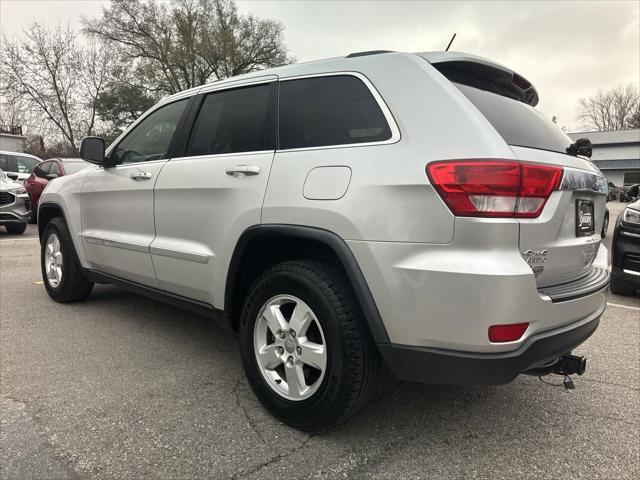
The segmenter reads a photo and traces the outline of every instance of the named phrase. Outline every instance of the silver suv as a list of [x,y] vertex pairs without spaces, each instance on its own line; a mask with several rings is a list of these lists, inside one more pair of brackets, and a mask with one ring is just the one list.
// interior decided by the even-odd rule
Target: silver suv
[[312,430],[353,416],[368,400],[381,359],[402,380],[456,384],[504,384],[522,373],[583,373],[585,358],[567,355],[593,333],[604,310],[608,255],[600,240],[607,190],[605,178],[583,155],[589,154],[588,141],[574,142],[535,109],[539,94],[525,78],[491,61],[462,53],[426,53],[364,52],[344,57],[262,71],[205,85],[166,98],[139,119],[105,151],[103,139],[92,137],[83,140],[81,156],[97,167],[50,183],[42,196],[38,216],[45,287],[54,301],[69,302],[87,298],[94,283],[113,283],[202,312],[221,321],[238,334],[244,370],[255,393],[268,410],[288,424]]

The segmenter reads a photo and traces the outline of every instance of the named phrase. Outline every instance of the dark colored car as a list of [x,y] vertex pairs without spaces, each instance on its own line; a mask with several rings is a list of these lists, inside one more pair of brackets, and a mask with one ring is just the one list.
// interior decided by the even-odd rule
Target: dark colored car
[[629,296],[635,294],[640,288],[640,199],[628,205],[618,216],[612,240],[612,272],[610,284],[611,291],[616,294]]
[[83,160],[74,158],[66,159],[53,158],[42,162],[35,168],[29,177],[25,180],[24,185],[30,199],[32,211],[31,222],[35,224],[40,196],[49,181],[59,177],[75,173],[90,165]]
[[620,196],[620,200],[624,202],[632,202],[640,198],[640,184],[635,184],[628,187]]

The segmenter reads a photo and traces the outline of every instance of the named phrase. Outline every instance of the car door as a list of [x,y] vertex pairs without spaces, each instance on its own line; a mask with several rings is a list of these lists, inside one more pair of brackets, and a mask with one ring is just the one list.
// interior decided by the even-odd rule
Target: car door
[[38,205],[40,197],[48,181],[46,177],[50,172],[51,167],[54,162],[50,161],[46,161],[41,163],[35,167],[33,173],[25,182],[25,186],[30,196],[33,205]]
[[245,229],[260,222],[262,203],[275,150],[277,77],[270,76],[251,83],[220,87],[200,94],[192,112],[195,117],[191,133],[186,143],[184,156],[170,160],[161,172],[155,187],[155,214],[156,236],[151,245],[152,258],[160,287],[170,292],[207,303],[222,309],[227,269],[236,241]]
[[149,247],[155,235],[153,212],[154,197],[153,188],[160,172],[169,159],[171,143],[178,125],[184,115],[189,99],[184,98],[160,106],[137,122],[128,133],[105,153],[115,165],[109,168],[97,167],[86,176],[81,192],[82,232],[84,254],[91,268],[130,281],[153,287],[158,286],[149,251]]

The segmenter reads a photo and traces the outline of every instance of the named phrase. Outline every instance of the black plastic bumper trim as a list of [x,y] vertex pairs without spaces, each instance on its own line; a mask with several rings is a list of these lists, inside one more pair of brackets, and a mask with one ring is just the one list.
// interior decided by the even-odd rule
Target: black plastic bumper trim
[[601,311],[594,319],[573,329],[563,331],[553,330],[540,333],[531,337],[517,350],[503,353],[474,353],[432,348],[401,345],[396,344],[378,345],[381,354],[399,380],[437,384],[476,385],[496,385],[509,383],[519,375],[529,370],[549,363],[566,354],[589,338],[598,327]]
[[609,282],[610,275],[608,270],[600,267],[592,267],[591,271],[586,275],[574,281],[552,286],[539,288],[538,292],[551,298],[553,303],[572,300],[592,294],[606,288]]

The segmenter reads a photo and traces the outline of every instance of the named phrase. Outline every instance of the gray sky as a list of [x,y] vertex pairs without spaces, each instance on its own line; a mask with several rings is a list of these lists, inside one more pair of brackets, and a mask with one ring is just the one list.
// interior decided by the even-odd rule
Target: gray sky
[[[541,99],[539,107],[548,116],[557,115],[560,124],[575,130],[579,128],[577,103],[580,98],[589,96],[599,90],[630,83],[640,86],[640,4],[639,0],[619,1],[457,2],[395,1],[289,1],[248,0],[238,2],[241,11],[279,20],[284,24],[286,43],[293,54],[301,61],[344,55],[356,51],[379,49],[403,51],[443,50],[454,31],[458,34],[452,49],[480,55],[502,63],[523,75],[537,87]],[[99,15],[101,6],[110,2],[97,0],[0,0],[0,29],[8,36],[18,35],[24,26],[34,20],[50,25],[68,22],[78,27],[81,15]]]

